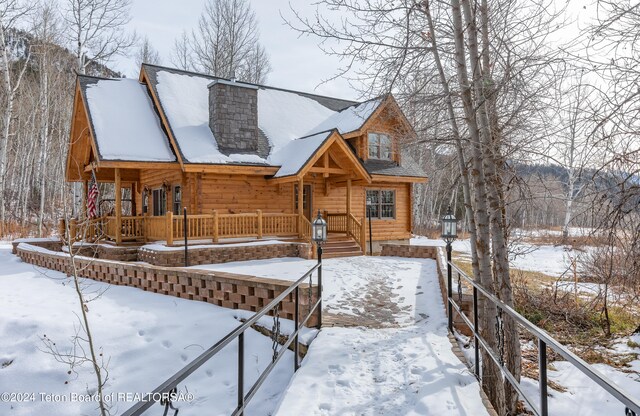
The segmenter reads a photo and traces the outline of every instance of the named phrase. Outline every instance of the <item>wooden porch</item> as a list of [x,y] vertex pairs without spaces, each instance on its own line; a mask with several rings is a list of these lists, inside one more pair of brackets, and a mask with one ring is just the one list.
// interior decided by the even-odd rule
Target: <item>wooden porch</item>
[[[215,210],[210,214],[187,215],[186,224],[184,215],[174,215],[171,211],[162,216],[104,216],[96,219],[82,220],[71,219],[68,228],[62,219],[60,225],[60,235],[64,235],[68,241],[111,241],[118,245],[125,243],[143,243],[161,241],[170,246],[183,243],[186,234],[187,241],[192,241],[218,243],[235,239],[292,238],[307,241],[311,241],[311,223],[303,214],[264,213],[260,210],[251,213],[229,214],[220,214]],[[363,220],[359,221],[352,215],[344,213],[325,213],[329,233],[343,233],[356,241],[363,251],[366,243],[366,233]]]

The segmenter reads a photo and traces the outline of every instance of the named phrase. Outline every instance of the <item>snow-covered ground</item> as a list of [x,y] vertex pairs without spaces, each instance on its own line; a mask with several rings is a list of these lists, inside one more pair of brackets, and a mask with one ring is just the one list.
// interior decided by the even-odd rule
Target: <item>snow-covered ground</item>
[[[591,416],[610,414],[624,414],[624,406],[616,399],[601,388],[569,363],[565,361],[556,361],[550,364],[548,374],[551,379],[567,389],[566,393],[550,389],[549,408],[551,415],[577,414]],[[566,274],[567,279],[572,278],[572,272],[567,272],[570,268],[570,257],[580,254],[565,246],[537,245],[521,243],[516,246],[526,253],[520,255],[511,261],[511,267],[518,269],[539,272],[552,276],[558,277]],[[604,364],[595,364],[594,367],[633,396],[640,397],[640,358],[630,362],[628,368],[620,369]],[[625,339],[610,351],[613,355],[621,352],[640,354],[640,348],[630,347],[626,344],[627,339],[640,344],[640,335],[635,335]],[[578,291],[581,296],[592,297],[598,292],[598,284],[578,282]],[[538,380],[523,378],[524,389],[534,398],[538,396]],[[444,246],[442,240],[435,240],[424,237],[414,237],[410,244],[419,245]],[[458,240],[453,243],[453,250],[468,256],[470,252],[469,240]],[[555,284],[559,290],[574,291],[575,283],[571,280],[559,280]],[[572,231],[572,235],[586,235],[588,230],[576,228]],[[471,350],[463,350],[469,361],[473,359]]]
[[[571,274],[571,259],[581,254],[567,246],[537,245],[522,243],[514,243],[512,246],[513,251],[519,254],[513,256],[510,260],[511,267],[522,270],[539,272],[556,277],[567,275]],[[469,239],[457,240],[453,243],[453,250],[459,253],[464,257],[470,257],[471,252]],[[445,245],[443,241],[438,239],[431,239],[421,236],[417,236],[411,239],[411,245],[441,246]]]
[[[63,350],[68,348],[77,323],[78,304],[70,280],[60,273],[36,268],[11,255],[9,245],[1,245],[0,250],[0,369],[0,393],[29,393],[26,403],[0,401],[0,415],[67,415],[96,414],[95,403],[70,402],[71,394],[84,395],[96,385],[88,364],[76,369],[79,374],[67,374],[69,367],[43,351],[45,347],[42,339],[45,335]],[[190,301],[147,292],[134,288],[110,285],[82,278],[85,289],[91,293],[104,293],[87,305],[95,341],[108,362],[109,378],[105,393],[116,395],[113,414],[119,414],[134,403],[117,400],[117,393],[147,393],[239,325],[238,316],[249,316],[248,312],[231,310],[200,302]],[[180,415],[229,415],[235,406],[237,374],[237,345],[233,343],[179,385],[182,391],[186,389],[194,395],[191,404],[179,403]],[[258,392],[247,413],[253,415],[267,415],[272,413],[292,374],[292,353],[286,350],[286,354]],[[271,340],[250,329],[245,335],[245,380],[247,389],[272,359]],[[60,396],[41,396],[40,393]]]
[[[447,335],[446,320],[437,277],[435,261],[427,259],[412,259],[388,257],[356,257],[323,261],[324,303],[327,311],[362,318],[363,325],[369,316],[377,314],[377,310],[388,309],[386,313],[379,313],[378,318],[388,317],[392,325],[384,328],[344,327],[324,328],[313,342],[300,370],[295,374],[277,411],[277,415],[480,415],[487,414],[480,400],[478,382],[453,353]],[[296,280],[314,262],[297,259],[274,259],[205,266],[209,269]],[[378,282],[386,282],[388,293],[378,287]],[[374,310],[367,310],[368,303],[375,303]],[[388,305],[395,303],[399,307],[394,309]]]

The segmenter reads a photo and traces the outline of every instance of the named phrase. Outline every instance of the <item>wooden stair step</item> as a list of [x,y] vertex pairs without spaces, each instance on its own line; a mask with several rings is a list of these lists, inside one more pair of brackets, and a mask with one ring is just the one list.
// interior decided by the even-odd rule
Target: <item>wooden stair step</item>
[[323,258],[332,258],[347,257],[362,256],[363,254],[359,249],[358,251],[342,252],[327,253],[323,253]]
[[335,248],[331,249],[323,248],[323,253],[331,254],[332,253],[337,253],[361,251],[359,247],[360,246],[351,246],[347,247],[343,247]]

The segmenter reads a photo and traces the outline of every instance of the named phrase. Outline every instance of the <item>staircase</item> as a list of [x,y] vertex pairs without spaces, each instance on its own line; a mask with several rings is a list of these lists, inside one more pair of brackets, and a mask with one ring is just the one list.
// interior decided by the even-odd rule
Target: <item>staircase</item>
[[327,236],[327,240],[323,246],[323,258],[335,258],[340,257],[361,256],[363,253],[359,245],[352,238],[347,236],[346,233],[329,233]]

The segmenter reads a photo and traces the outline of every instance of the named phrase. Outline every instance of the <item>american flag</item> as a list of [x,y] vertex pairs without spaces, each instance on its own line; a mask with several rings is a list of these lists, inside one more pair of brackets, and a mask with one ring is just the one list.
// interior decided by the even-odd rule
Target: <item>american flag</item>
[[92,219],[98,216],[97,208],[98,198],[98,189],[97,182],[94,178],[89,188],[87,199],[87,214],[88,218]]

